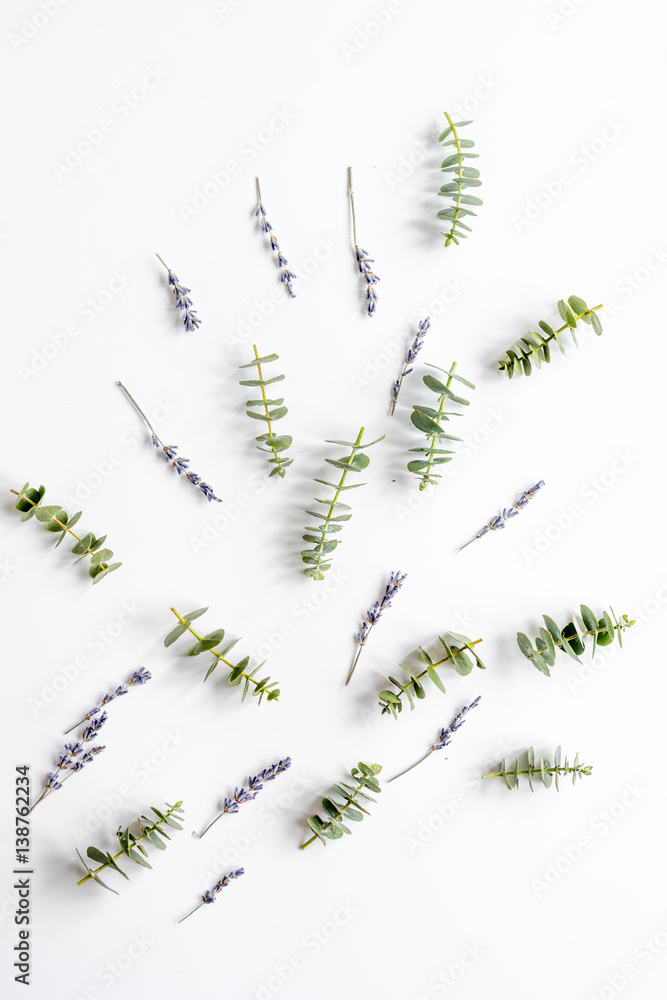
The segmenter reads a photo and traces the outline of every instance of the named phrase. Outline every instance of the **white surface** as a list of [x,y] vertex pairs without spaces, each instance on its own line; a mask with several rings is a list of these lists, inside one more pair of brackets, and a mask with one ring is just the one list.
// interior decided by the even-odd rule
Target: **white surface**
[[[53,761],[64,728],[141,663],[154,680],[111,708],[103,756],[34,813],[33,997],[285,997],[308,1000],[375,995],[403,1000],[436,997],[655,998],[665,977],[663,709],[665,690],[660,621],[667,595],[664,530],[664,335],[660,297],[664,279],[664,45],[655,3],[581,2],[553,25],[556,1],[454,4],[403,0],[364,47],[361,33],[387,3],[221,3],[67,4],[24,44],[10,38],[41,8],[26,0],[3,9],[4,133],[12,149],[3,171],[2,245],[5,330],[4,488],[45,482],[48,502],[62,501],[116,452],[121,462],[81,500],[85,526],[107,534],[123,568],[95,589],[35,522],[23,525],[4,502],[4,608],[3,801],[11,806],[15,764],[29,762],[36,787]],[[405,384],[397,417],[387,417],[388,390],[418,318],[429,313],[434,324],[421,357],[446,368],[452,361],[478,386],[463,425],[466,445],[435,494],[424,501],[405,468],[407,448],[421,443],[408,424],[409,406],[423,396],[417,372]],[[326,585],[313,583],[300,573],[301,534],[331,438],[350,438],[363,422],[378,445]],[[385,790],[371,816],[341,843],[299,851],[306,815],[358,759],[380,761],[387,776],[416,759],[461,706],[480,692],[483,702],[450,748]],[[204,659],[186,660],[186,641],[164,651],[170,606],[212,608],[202,623],[243,637],[239,650],[267,653],[283,696],[258,710],[214,678],[203,688]],[[562,621],[583,602],[639,617],[622,651],[597,659],[584,684],[563,656],[547,680],[515,648],[517,628],[534,634],[544,611]],[[181,797],[187,825],[148,873],[135,867],[117,897],[89,885],[79,888],[75,846],[111,847],[114,829],[148,807]],[[477,639],[489,670],[462,679],[446,673],[447,697],[431,688],[418,710],[396,722],[377,714],[375,693],[401,658],[455,624]],[[444,249],[438,230],[442,111],[459,107],[473,123],[485,198],[466,246]],[[495,364],[509,345],[571,293],[608,304],[603,333],[529,379],[508,383]],[[268,481],[236,380],[255,339],[262,353],[279,352],[296,460],[284,482]],[[504,745],[550,752],[557,743],[595,767],[577,788],[516,792],[476,780]],[[120,377],[147,409],[171,401],[159,427],[226,500],[213,506],[161,464],[115,380]],[[287,753],[294,768],[197,844],[188,833],[210,818],[220,795]],[[350,248],[345,169],[354,165],[360,243],[376,257],[380,300],[375,320],[365,318]],[[361,615],[399,566],[410,576],[365,651],[351,688],[342,687]],[[279,240],[298,277],[298,299],[289,301],[252,216],[256,172]],[[12,811],[3,822],[2,981],[9,997],[24,995],[12,981]],[[492,514],[541,477],[548,486],[505,531],[452,555]],[[155,249],[189,287],[203,324],[195,335],[182,332]],[[215,858],[248,870],[218,901],[178,928],[176,922],[215,880]],[[105,117],[113,124],[98,148],[59,181],[53,165]],[[188,222],[181,207],[232,160],[240,171]],[[563,170],[572,180],[528,225],[516,218]],[[25,370],[56,334],[75,321],[80,332],[38,372]],[[132,278],[91,321],[82,302],[107,288],[115,270]],[[38,707],[48,685],[81,653],[88,662],[52,703]],[[95,640],[132,601],[142,611],[108,645]],[[251,142],[278,109],[290,121],[253,155]],[[127,113],[121,101],[154,67],[154,90]],[[242,326],[274,292],[278,300],[252,336]],[[555,886],[539,888],[550,865],[565,869]],[[125,959],[134,936],[148,935],[148,949]],[[411,156],[420,162],[396,184],[398,167]],[[572,503],[580,505],[569,529],[557,529]]]

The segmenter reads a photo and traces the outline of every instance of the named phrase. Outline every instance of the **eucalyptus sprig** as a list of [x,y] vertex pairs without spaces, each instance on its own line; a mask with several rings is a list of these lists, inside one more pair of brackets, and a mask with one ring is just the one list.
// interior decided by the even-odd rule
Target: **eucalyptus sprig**
[[101,547],[106,539],[106,535],[98,538],[91,533],[80,536],[71,530],[81,517],[81,512],[77,512],[71,517],[58,505],[43,506],[41,502],[46,491],[44,485],[38,488],[30,487],[27,482],[20,491],[10,490],[18,498],[14,504],[14,508],[22,512],[21,522],[35,516],[37,520],[43,523],[46,530],[59,535],[56,547],[64,540],[68,533],[77,541],[70,551],[79,556],[75,563],[89,556],[92,561],[87,573],[93,578],[94,585],[123,564],[119,562],[110,563],[113,553],[110,549]]
[[[507,769],[504,758],[501,762],[499,771],[482,775],[482,779],[499,777],[503,779],[508,789],[519,788],[519,776],[527,776],[530,789],[534,791],[532,779],[537,778],[548,788],[554,783],[556,790],[559,791],[559,778],[571,776],[573,784],[584,776],[590,775],[592,771],[592,765],[584,765],[579,763],[579,753],[575,757],[574,761],[570,766],[567,756],[561,764],[561,746],[557,747],[554,753],[554,761],[552,765],[541,753],[536,765],[534,750],[532,746],[527,749],[525,766],[521,766],[520,756],[516,758],[514,765]],[[510,778],[514,778],[514,785],[510,783]]]
[[184,829],[174,816],[180,818],[183,812],[181,800],[174,805],[166,803],[167,812],[163,813],[155,807],[149,807],[158,819],[154,820],[143,815],[136,819],[141,832],[138,836],[132,833],[129,826],[123,829],[119,827],[116,833],[121,850],[114,855],[92,846],[88,848],[86,854],[89,859],[98,864],[97,868],[91,869],[77,849],[77,853],[88,873],[76,883],[81,885],[90,880],[118,895],[116,890],[112,889],[99,877],[99,873],[106,869],[116,871],[129,881],[129,876],[115,863],[123,856],[146,868],[151,869],[150,863],[146,860],[147,852],[142,842],[146,841],[159,850],[166,850],[166,845],[162,838],[171,839],[163,828],[165,825],[173,829]]
[[452,644],[443,636],[438,637],[447,655],[435,661],[421,646],[418,647],[422,660],[427,666],[421,671],[399,664],[407,675],[407,680],[402,682],[392,676],[388,677],[389,682],[394,685],[395,690],[385,689],[379,692],[379,701],[383,715],[390,712],[395,720],[404,708],[403,695],[413,711],[414,709],[413,695],[420,700],[425,698],[425,692],[422,682],[426,677],[443,693],[447,692],[437,669],[445,663],[449,663],[460,676],[467,676],[472,670],[474,665],[481,669],[486,669],[474,648],[482,639],[471,640],[464,636],[453,632],[448,632]]
[[461,219],[478,214],[468,206],[478,206],[484,202],[476,196],[466,193],[467,189],[480,187],[479,170],[465,165],[465,159],[478,158],[478,154],[469,152],[475,145],[473,140],[459,138],[458,129],[471,124],[471,121],[453,122],[449,114],[444,112],[449,126],[438,136],[438,142],[442,142],[444,146],[454,146],[456,151],[446,157],[441,166],[442,172],[452,172],[455,176],[453,181],[446,184],[440,188],[439,194],[451,199],[451,206],[438,212],[438,218],[447,220],[450,224],[448,232],[441,233],[445,238],[445,247],[449,246],[452,242],[458,245],[459,239],[468,239],[465,232],[471,232],[470,227]]
[[362,486],[366,484],[346,484],[347,475],[352,472],[361,472],[369,465],[370,459],[363,452],[368,448],[384,439],[384,435],[368,443],[362,443],[365,428],[362,426],[355,442],[331,440],[325,442],[351,448],[350,454],[341,459],[324,459],[327,463],[341,470],[341,476],[337,485],[317,478],[313,481],[332,488],[335,492],[332,500],[315,498],[315,502],[324,505],[327,513],[323,514],[314,511],[306,510],[306,513],[322,522],[317,526],[305,526],[308,533],[302,536],[303,540],[311,543],[313,548],[301,551],[302,561],[307,564],[303,572],[316,580],[323,580],[325,572],[332,567],[329,558],[340,542],[336,539],[327,539],[327,535],[335,534],[341,531],[344,523],[351,518],[350,507],[338,499],[342,492]]
[[351,829],[345,825],[344,820],[359,822],[363,820],[364,814],[369,815],[368,811],[359,800],[374,802],[376,801],[367,791],[378,794],[382,791],[375,777],[383,770],[379,764],[368,765],[360,761],[357,767],[353,767],[350,773],[353,785],[344,782],[333,785],[333,789],[343,801],[338,803],[332,796],[322,799],[322,809],[327,819],[316,814],[307,818],[308,825],[313,832],[313,836],[302,844],[299,849],[303,850],[318,839],[326,846],[326,841],[341,839],[344,834],[351,834]]
[[427,435],[427,446],[409,449],[410,453],[419,453],[425,457],[409,461],[407,469],[416,474],[420,480],[419,489],[423,491],[429,485],[436,485],[441,475],[432,471],[435,467],[452,461],[453,451],[437,447],[444,441],[460,442],[462,439],[446,433],[442,425],[453,416],[462,416],[462,414],[445,410],[445,405],[452,402],[465,406],[469,406],[469,401],[454,394],[451,390],[451,382],[455,380],[474,390],[475,385],[455,373],[457,365],[454,361],[450,370],[446,371],[434,365],[429,366],[448,375],[445,383],[431,374],[424,375],[422,380],[425,386],[437,395],[437,408],[420,405],[413,406],[411,421],[415,427]]
[[[240,366],[241,369],[257,367],[257,378],[238,382],[243,386],[261,388],[261,399],[250,399],[246,401],[247,415],[251,418],[266,422],[267,432],[256,437],[258,449],[273,455],[268,461],[274,466],[268,477],[277,476],[284,478],[286,468],[293,462],[293,458],[280,454],[291,447],[293,439],[290,435],[275,435],[271,424],[284,417],[288,410],[283,404],[284,398],[268,399],[265,389],[266,386],[285,379],[283,374],[264,380],[261,365],[280,359],[276,354],[259,357],[256,345],[252,345],[255,357],[250,363]],[[260,408],[260,412],[253,412],[256,407]]]
[[249,691],[257,698],[259,705],[266,694],[267,701],[273,701],[278,699],[280,692],[276,682],[271,682],[268,676],[257,680],[255,676],[266,661],[263,661],[248,673],[249,655],[234,664],[226,656],[239,640],[235,640],[219,651],[214,648],[223,642],[226,630],[220,628],[201,637],[191,626],[192,621],[204,614],[209,608],[203,608],[181,615],[173,606],[170,609],[178,619],[178,623],[164,639],[164,646],[168,647],[187,631],[197,640],[188,655],[193,656],[209,651],[214,658],[204,678],[205,682],[220,663],[229,669],[228,682],[232,687],[243,684],[242,701],[244,701]]
[[580,664],[579,655],[584,652],[586,636],[592,636],[592,656],[594,656],[596,647],[610,645],[616,639],[622,648],[622,632],[635,624],[635,620],[629,620],[627,615],[622,615],[620,622],[610,607],[610,613],[604,611],[599,619],[589,607],[582,604],[580,610],[584,631],[580,629],[574,618],[561,629],[550,616],[542,615],[546,628],[540,627],[534,646],[526,634],[517,632],[517,643],[521,651],[536,668],[546,675],[550,677],[550,667],[554,665],[556,649],[560,649]]
[[560,335],[569,329],[574,343],[578,347],[575,332],[579,320],[591,326],[598,336],[602,334],[602,327],[596,311],[602,308],[602,304],[589,308],[583,299],[573,295],[566,300],[559,300],[557,304],[558,311],[565,324],[556,330],[542,320],[538,324],[542,333],[531,331],[514,344],[506,353],[506,357],[499,362],[500,370],[504,371],[510,379],[515,375],[530,375],[533,363],[539,370],[542,362],[549,363],[551,359],[551,347],[555,341],[562,354],[566,353]]

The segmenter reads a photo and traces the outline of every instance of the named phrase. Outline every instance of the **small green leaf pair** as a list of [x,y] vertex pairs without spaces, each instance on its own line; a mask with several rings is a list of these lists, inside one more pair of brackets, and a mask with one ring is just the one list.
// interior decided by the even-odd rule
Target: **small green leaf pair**
[[[503,779],[508,789],[519,788],[519,776],[527,776],[530,789],[534,792],[533,783],[534,778],[541,781],[547,789],[552,786],[552,781],[559,792],[559,777],[571,776],[573,784],[584,776],[590,775],[592,771],[592,765],[584,765],[579,763],[579,753],[576,754],[573,764],[569,765],[567,755],[561,764],[561,746],[557,747],[554,754],[554,760],[552,765],[542,754],[536,764],[534,750],[532,746],[527,750],[525,766],[521,766],[520,758],[517,757],[513,766],[507,769],[504,758],[501,762],[500,770],[489,774],[482,775],[483,779],[494,777],[499,777]],[[511,784],[510,778],[514,778],[514,785]]]
[[412,424],[427,436],[427,446],[409,449],[411,453],[419,453],[422,457],[408,462],[407,469],[419,477],[419,489],[423,491],[430,485],[437,485],[437,481],[442,478],[440,474],[433,472],[434,468],[452,461],[454,451],[437,447],[445,441],[458,442],[463,440],[444,431],[442,424],[449,421],[450,417],[463,415],[459,413],[445,410],[445,406],[453,403],[463,406],[468,406],[470,401],[455,394],[451,389],[453,379],[472,389],[476,389],[473,384],[454,372],[458,363],[454,362],[449,372],[432,364],[428,367],[444,372],[447,377],[446,383],[429,374],[422,377],[423,384],[438,396],[438,409],[422,405],[414,405],[411,417]]
[[207,680],[220,663],[229,669],[228,682],[231,686],[243,685],[241,701],[244,701],[249,691],[254,696],[258,698],[258,706],[266,694],[267,701],[278,700],[280,692],[276,682],[270,682],[270,677],[256,678],[257,674],[266,661],[261,662],[249,672],[249,655],[235,664],[227,659],[227,655],[239,640],[234,640],[219,652],[215,647],[224,642],[225,630],[220,628],[201,636],[191,628],[191,623],[206,612],[209,608],[201,608],[182,615],[172,606],[170,609],[177,618],[179,623],[168,633],[164,640],[165,647],[171,646],[184,632],[189,632],[197,641],[187,655],[195,656],[205,652],[211,652],[214,658],[203,679]]
[[307,822],[314,835],[300,846],[302,850],[318,839],[326,846],[327,840],[341,839],[344,834],[351,834],[352,830],[346,825],[345,821],[361,822],[365,815],[370,815],[360,800],[375,803],[375,799],[367,792],[378,794],[382,791],[375,777],[383,770],[380,764],[369,765],[359,761],[358,767],[353,767],[350,773],[353,784],[342,783],[333,785],[334,791],[342,801],[337,801],[332,795],[321,800],[325,819],[318,814],[308,817]]
[[610,645],[616,639],[622,648],[622,632],[636,623],[623,614],[619,622],[611,608],[609,613],[604,611],[599,619],[589,607],[582,604],[579,611],[585,629],[581,631],[574,618],[561,629],[551,617],[542,615],[546,627],[540,627],[534,646],[526,634],[517,632],[517,643],[521,651],[532,664],[545,675],[550,676],[550,668],[555,664],[556,650],[561,649],[578,663],[582,663],[578,657],[585,651],[585,640],[588,635],[592,638],[592,656],[594,656],[596,647]]
[[90,880],[116,894],[116,890],[112,889],[99,877],[99,873],[106,869],[114,870],[128,880],[128,876],[115,862],[123,856],[150,870],[152,865],[146,860],[148,854],[142,842],[146,841],[159,850],[166,850],[166,845],[162,838],[171,839],[163,827],[167,826],[176,830],[183,830],[182,825],[178,821],[183,815],[182,802],[178,801],[174,806],[166,804],[167,812],[163,813],[155,807],[150,807],[157,820],[141,815],[137,820],[141,833],[137,836],[128,828],[119,828],[116,834],[121,850],[114,855],[92,846],[87,849],[87,857],[92,861],[97,863],[99,867],[91,869],[78,851],[77,853],[88,873],[76,883],[81,885]]
[[579,320],[591,326],[597,335],[601,335],[602,327],[596,311],[602,308],[601,304],[590,309],[582,298],[573,295],[566,300],[559,300],[557,306],[559,314],[565,323],[557,331],[544,321],[538,321],[542,334],[532,331],[513,345],[507,352],[505,358],[499,362],[500,370],[505,371],[509,378],[524,373],[527,377],[531,374],[533,364],[538,370],[543,362],[548,364],[551,360],[551,345],[555,341],[562,354],[566,353],[560,335],[569,329],[574,343],[578,347],[575,332]]
[[[262,357],[258,355],[257,346],[253,345],[255,357],[250,363],[240,366],[242,369],[256,367],[258,378],[240,381],[240,385],[248,387],[260,387],[262,399],[250,399],[246,401],[247,415],[253,419],[263,421],[267,426],[267,430],[255,438],[258,449],[273,455],[268,461],[274,466],[268,477],[277,476],[284,478],[286,469],[294,460],[282,453],[292,446],[293,439],[290,435],[275,435],[272,424],[287,414],[288,410],[283,404],[284,398],[267,398],[265,386],[284,380],[285,375],[280,375],[264,380],[261,366],[279,359],[277,353]],[[259,408],[257,413],[254,408]]]
[[396,690],[384,689],[378,693],[382,714],[391,713],[395,720],[404,708],[404,696],[412,712],[415,706],[413,696],[419,700],[424,699],[426,695],[422,682],[425,678],[429,680],[444,694],[446,690],[443,682],[437,671],[442,664],[449,663],[460,676],[467,676],[475,665],[481,669],[486,669],[473,647],[483,640],[479,639],[472,641],[462,635],[450,631],[448,635],[451,642],[444,636],[438,636],[439,640],[447,655],[436,661],[420,646],[418,647],[422,660],[427,666],[421,671],[399,664],[409,677],[404,683],[392,676],[387,677]]
[[41,503],[46,491],[44,485],[34,489],[27,482],[19,492],[11,490],[18,498],[13,506],[22,513],[21,521],[26,521],[34,516],[43,524],[46,530],[59,535],[56,545],[57,548],[69,533],[76,541],[71,551],[80,557],[75,563],[90,555],[91,563],[88,572],[95,585],[123,564],[119,562],[111,563],[113,552],[107,548],[102,548],[107,536],[95,537],[91,532],[80,537],[71,530],[81,517],[81,512],[77,512],[71,517],[58,505],[42,505]]

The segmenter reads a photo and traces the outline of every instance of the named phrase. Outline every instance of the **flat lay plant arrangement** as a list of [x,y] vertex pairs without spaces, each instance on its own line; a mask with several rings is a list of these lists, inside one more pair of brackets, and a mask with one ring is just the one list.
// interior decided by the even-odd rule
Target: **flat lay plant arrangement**
[[[455,460],[460,437],[452,433],[470,405],[476,386],[459,372],[455,360],[446,369],[429,361],[411,382],[413,397],[408,419],[416,446],[409,448],[403,465],[422,491],[441,485],[442,467]],[[344,529],[354,512],[354,490],[366,486],[358,477],[373,479],[369,449],[384,442],[385,435],[367,441],[363,426],[353,440],[326,440],[338,450],[324,460],[332,471],[323,470],[301,539],[308,544],[300,553],[304,574],[316,582],[324,580],[344,538]],[[407,707],[412,712],[433,688],[444,695],[449,670],[463,678],[486,668],[479,655],[481,639],[447,631],[399,665],[400,676],[390,675],[378,695],[380,713],[397,720]],[[290,413],[275,385],[286,380],[277,353],[261,355],[254,344],[252,357],[240,366],[239,385],[249,391],[245,401],[246,423],[268,468],[267,475],[277,483],[289,474],[293,437],[276,426]],[[175,622],[163,641],[168,648],[184,636],[191,640],[186,656],[205,656],[204,682],[215,675],[258,705],[279,700],[279,684],[263,673],[264,662],[252,666],[250,656],[231,655],[240,638],[229,639],[223,626],[203,634],[194,623],[208,611],[207,607],[183,612],[171,607]],[[446,127],[438,138],[446,153],[440,169],[448,176],[438,193],[447,205],[438,212],[446,248],[470,237],[476,208],[483,204],[476,191],[482,184],[468,121],[455,121],[445,112]],[[582,603],[579,620],[573,615],[562,628],[546,614],[534,640],[521,630],[515,635],[519,651],[539,671],[548,677],[562,653],[578,661],[583,652],[616,643],[635,622],[612,611],[595,612]],[[182,801],[137,817],[136,824],[117,829],[117,851],[91,846],[80,859],[86,870],[78,885],[91,881],[116,893],[100,876],[128,876],[119,862],[128,861],[149,869],[149,847],[163,852],[171,832],[184,829]],[[321,811],[305,819],[309,834],[300,847],[342,839],[370,814],[381,791],[381,765],[361,762],[322,799]],[[562,324],[556,328],[545,321],[513,343],[498,366],[509,377],[528,375],[550,361],[554,346],[564,353],[563,336],[568,333],[576,347],[579,323],[601,335],[600,304],[591,308],[579,296],[556,302]],[[82,514],[69,515],[57,505],[43,505],[45,488],[26,485],[12,492],[22,521],[34,518],[57,537],[56,547],[70,536],[77,561],[88,560],[88,576],[95,585],[122,565],[104,545],[106,537],[73,532]],[[84,726],[78,740],[65,744],[32,810],[107,748],[97,742],[111,703],[152,678],[142,666],[126,682],[107,692],[73,729]],[[530,747],[509,766],[503,761],[483,779],[500,778],[510,790],[524,783],[558,787],[563,779],[575,781],[591,774],[592,767],[562,756],[560,745],[550,759]],[[129,390],[119,380],[117,384],[145,424],[150,441],[170,467],[208,501],[224,502],[172,445],[164,443]],[[368,609],[355,636],[355,648],[344,684],[350,686],[369,637],[404,585],[408,575],[397,570],[390,574],[383,593]],[[201,840],[225,815],[232,815],[292,765],[290,756],[273,763],[225,796],[216,816],[196,836]],[[376,315],[379,303],[374,259],[357,241],[357,209],[350,167],[347,182],[353,249],[368,319]],[[288,297],[296,299],[296,280],[269,220],[257,178],[256,226]],[[430,338],[431,318],[424,317],[408,343],[401,368],[387,395],[391,425],[407,414],[397,408],[401,391]],[[185,333],[196,334],[202,322],[193,304],[190,287],[183,285],[161,256],[156,255],[166,272],[166,286]],[[486,535],[503,530],[546,486],[542,479],[493,516],[458,552]],[[388,780],[394,781],[451,743],[481,699],[479,695],[456,714],[421,758]],[[246,873],[242,868],[230,871],[200,896],[200,902],[179,920],[180,924],[203,906],[215,902],[221,891]],[[298,435],[299,429],[286,420],[285,426]],[[396,625],[401,612],[392,613]]]

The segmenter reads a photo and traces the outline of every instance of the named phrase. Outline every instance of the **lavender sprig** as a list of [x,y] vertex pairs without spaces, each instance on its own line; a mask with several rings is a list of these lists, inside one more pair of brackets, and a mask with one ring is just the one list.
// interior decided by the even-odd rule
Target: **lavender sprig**
[[489,523],[484,526],[478,534],[468,542],[461,546],[457,551],[459,552],[474,541],[491,531],[499,530],[504,528],[506,522],[517,515],[546,483],[542,479],[528,490],[522,493],[517,501],[512,507],[503,509],[502,514],[494,516]]
[[481,698],[481,694],[472,702],[461,710],[450,723],[447,727],[442,729],[438,739],[427,752],[427,753],[414,764],[390,778],[389,781],[392,781],[411,770],[430,756],[433,752],[447,747],[451,742],[453,734],[461,728],[465,721],[465,717],[469,711],[477,706]]
[[386,586],[384,594],[380,601],[376,601],[372,608],[368,610],[356,638],[359,647],[349,671],[345,684],[349,684],[357,664],[361,651],[365,645],[372,628],[380,619],[384,610],[391,606],[391,600],[401,587],[407,576],[399,571],[393,571],[390,576],[390,581]]
[[[86,751],[85,745],[95,740],[108,718],[106,711],[90,721],[89,725],[84,729],[81,740],[73,744],[65,744],[63,748],[64,752],[59,755],[57,770],[48,773],[45,782],[45,788],[41,795],[31,807],[30,812],[48,795],[54,791],[61,789],[65,781],[69,779],[73,774],[83,769],[85,765],[92,762],[95,756],[105,749],[105,745],[97,745]],[[60,781],[60,774],[65,771],[70,772]]]
[[189,296],[191,289],[179,283],[178,278],[161,257],[160,255],[156,253],[157,257],[166,269],[168,273],[168,281],[169,287],[173,290],[175,297],[175,303],[177,308],[182,311],[182,318],[184,326],[187,332],[195,331],[201,324],[201,320],[197,316],[196,310],[192,309],[192,301]]
[[105,694],[98,705],[92,709],[76,724],[65,731],[66,735],[83,723],[91,720],[93,716],[97,715],[106,705],[117,698],[127,694],[130,688],[136,686],[140,686],[147,682],[151,679],[152,674],[142,666],[135,670],[127,682],[117,687],[114,692],[110,692]]
[[380,280],[371,267],[374,261],[365,250],[360,247],[357,241],[356,216],[351,167],[348,167],[348,185],[353,227],[353,238],[355,253],[359,271],[364,277],[366,284],[366,310],[369,317],[375,315],[376,304],[378,297],[374,287]]
[[392,389],[392,402],[390,415],[394,415],[397,400],[402,385],[402,381],[407,375],[413,371],[412,365],[415,361],[423,345],[424,338],[430,327],[430,316],[425,319],[420,321],[418,331],[412,343],[406,353],[403,370],[399,378],[394,383]]
[[201,897],[202,902],[192,910],[184,917],[179,920],[178,923],[182,922],[204,905],[216,902],[216,895],[233,880],[238,878],[244,874],[244,867],[235,871],[231,871],[216,883],[211,890],[207,890]]
[[274,779],[279,774],[287,770],[291,765],[291,758],[287,757],[268,767],[255,776],[250,776],[248,780],[248,788],[236,788],[232,798],[224,798],[222,812],[212,820],[198,836],[200,840],[210,828],[225,814],[238,812],[240,804],[253,800],[263,788],[265,783]]
[[256,178],[256,185],[258,204],[254,216],[260,219],[260,227],[262,232],[268,234],[272,251],[277,252],[277,263],[281,270],[280,280],[285,286],[287,291],[292,298],[296,298],[296,293],[292,286],[292,282],[298,277],[288,269],[288,260],[284,257],[262,202],[261,192],[259,178]]
[[147,417],[122,382],[118,381],[117,384],[123,391],[147,425],[152,434],[152,444],[163,452],[164,457],[180,475],[184,473],[188,481],[199,488],[208,501],[223,502],[214,493],[213,488],[207,483],[195,472],[188,470],[189,459],[178,456],[176,445],[165,445],[158,436]]

